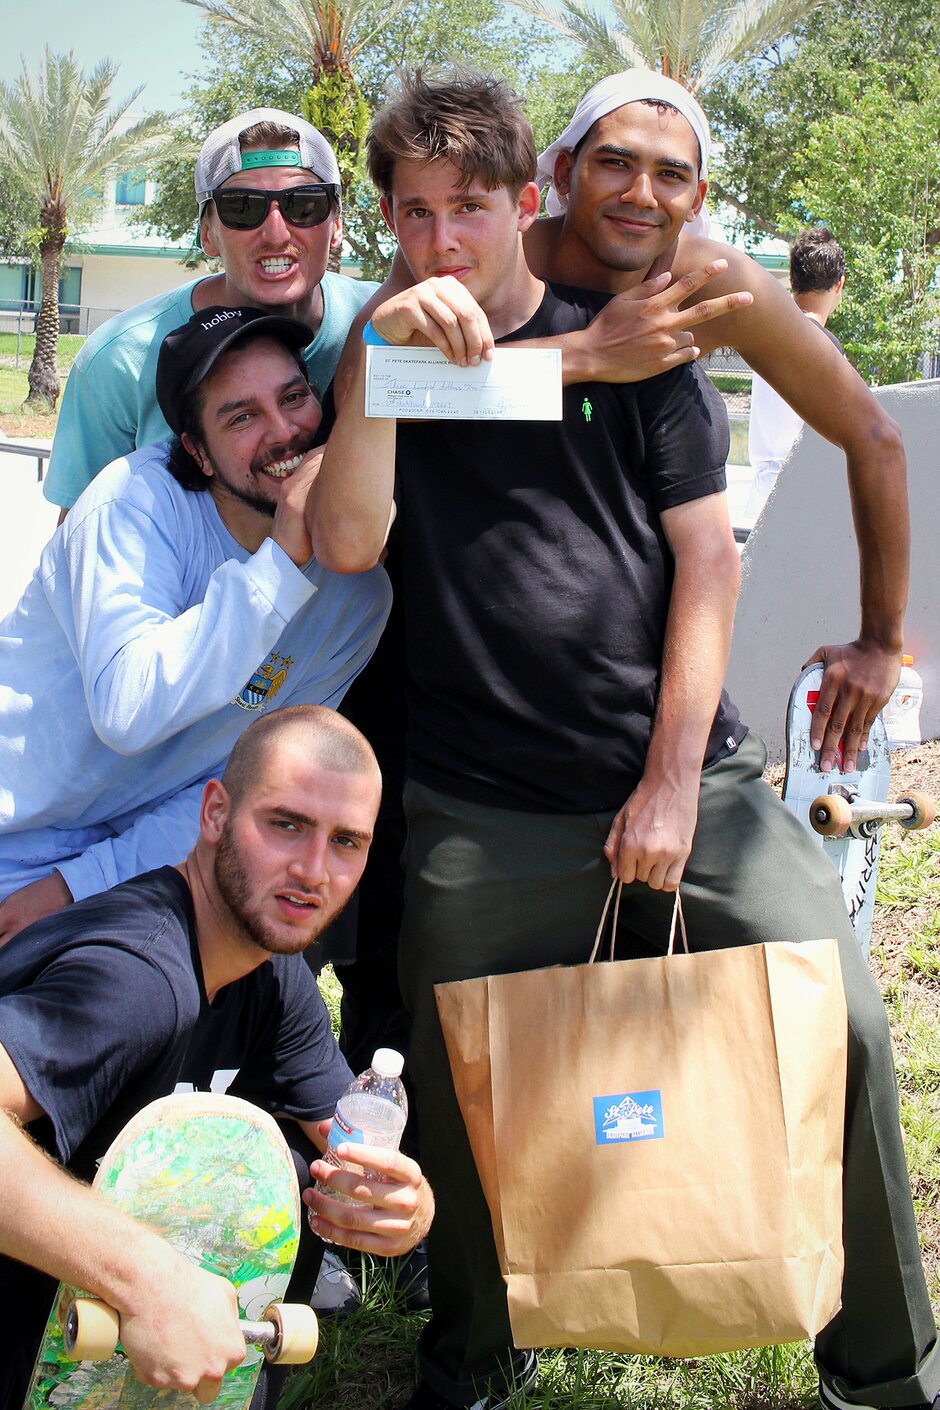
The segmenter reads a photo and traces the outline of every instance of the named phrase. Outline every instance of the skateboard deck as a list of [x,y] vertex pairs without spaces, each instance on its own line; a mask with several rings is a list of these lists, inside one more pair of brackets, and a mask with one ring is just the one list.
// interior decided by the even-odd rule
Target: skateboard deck
[[818,755],[812,748],[810,740],[811,721],[823,674],[821,665],[810,666],[800,674],[791,693],[787,714],[787,753],[783,800],[830,859],[840,875],[844,898],[859,943],[865,955],[869,953],[881,828],[875,825],[866,837],[848,834],[838,837],[822,837],[813,830],[810,820],[811,805],[823,794],[832,794],[850,801],[883,804],[887,800],[890,782],[890,753],[885,729],[880,713],[871,726],[867,750],[859,754],[857,769],[851,772],[842,772],[843,755],[840,743],[834,769],[826,775],[820,771]]
[[[259,1319],[271,1302],[284,1298],[299,1243],[300,1200],[293,1160],[277,1125],[267,1113],[237,1098],[208,1093],[188,1093],[164,1097],[148,1105],[126,1125],[103,1157],[93,1185],[106,1198],[159,1233],[195,1264],[228,1279],[236,1289],[241,1320]],[[134,1377],[121,1347],[105,1362],[77,1362],[67,1355],[58,1313],[80,1290],[61,1285],[38,1356],[23,1410],[62,1406],[70,1410],[185,1410],[198,1406],[195,1395],[143,1386]],[[243,1363],[225,1376],[219,1396],[211,1404],[224,1410],[247,1410],[263,1360],[263,1351],[249,1344]]]

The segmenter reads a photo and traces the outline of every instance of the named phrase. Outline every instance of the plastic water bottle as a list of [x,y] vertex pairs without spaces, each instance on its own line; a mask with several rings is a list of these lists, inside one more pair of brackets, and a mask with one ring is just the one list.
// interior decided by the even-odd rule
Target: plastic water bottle
[[[340,1160],[334,1151],[338,1145],[345,1142],[390,1149],[398,1149],[407,1118],[408,1103],[401,1077],[404,1061],[401,1054],[391,1048],[379,1048],[374,1054],[371,1067],[354,1080],[338,1100],[328,1139],[328,1148],[322,1159],[336,1167],[363,1173],[363,1167],[353,1162]],[[317,1181],[317,1188],[331,1199],[351,1203],[355,1201],[340,1193],[330,1184]],[[377,1178],[373,1172],[366,1172],[373,1179]]]
[[890,748],[894,749],[921,743],[920,720],[920,710],[923,699],[923,682],[918,672],[913,669],[913,656],[904,654],[898,684],[883,709],[882,716]]

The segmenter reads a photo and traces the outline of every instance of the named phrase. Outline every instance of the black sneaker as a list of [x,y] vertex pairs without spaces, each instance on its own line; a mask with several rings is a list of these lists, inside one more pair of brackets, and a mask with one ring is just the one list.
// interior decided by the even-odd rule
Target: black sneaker
[[[881,1410],[881,1407],[866,1406],[846,1399],[839,1395],[829,1383],[820,1379],[818,1395],[821,1410]],[[940,1394],[931,1402],[923,1402],[895,1408],[897,1410],[940,1410]]]
[[511,1386],[498,1392],[486,1393],[465,1408],[458,1407],[434,1391],[427,1381],[420,1381],[412,1396],[400,1406],[397,1410],[513,1410],[520,1395],[534,1387],[538,1377],[538,1363],[535,1351],[528,1351],[519,1369],[514,1375]]

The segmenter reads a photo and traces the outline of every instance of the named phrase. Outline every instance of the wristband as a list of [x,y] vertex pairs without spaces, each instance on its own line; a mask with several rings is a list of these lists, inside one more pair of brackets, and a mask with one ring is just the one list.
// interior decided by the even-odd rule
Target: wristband
[[374,328],[370,319],[362,329],[362,338],[364,343],[368,346],[390,346],[387,340],[382,337]]

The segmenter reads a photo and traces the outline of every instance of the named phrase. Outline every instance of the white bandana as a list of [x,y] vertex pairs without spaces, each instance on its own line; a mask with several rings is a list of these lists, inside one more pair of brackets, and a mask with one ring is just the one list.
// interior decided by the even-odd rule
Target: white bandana
[[[592,87],[578,105],[568,125],[559,137],[538,158],[536,178],[541,188],[549,187],[545,205],[549,215],[561,215],[567,206],[567,196],[559,192],[552,183],[557,156],[564,151],[572,151],[599,119],[629,103],[644,100],[661,101],[674,107],[687,119],[697,138],[700,150],[699,180],[706,180],[710,150],[710,131],[705,113],[691,93],[676,82],[653,70],[637,68],[605,78]],[[703,206],[695,221],[689,223],[689,231],[707,235],[710,222]]]

